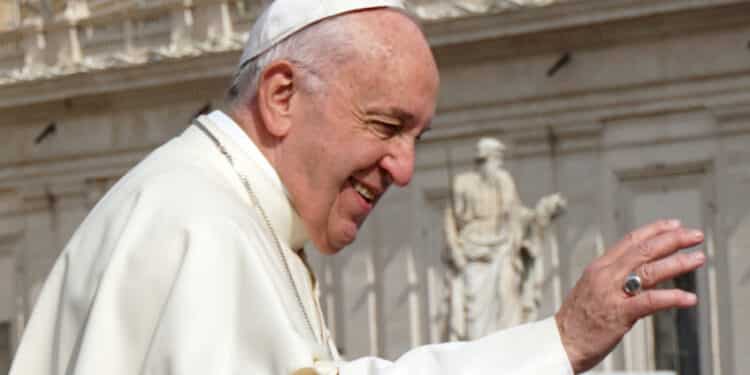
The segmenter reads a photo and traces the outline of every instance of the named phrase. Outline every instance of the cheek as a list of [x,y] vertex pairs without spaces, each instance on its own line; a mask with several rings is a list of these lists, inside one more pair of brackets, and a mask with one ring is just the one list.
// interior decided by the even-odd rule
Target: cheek
[[352,171],[346,164],[348,158],[341,148],[325,139],[321,139],[319,135],[312,134],[306,140],[302,139],[298,147],[306,151],[298,165],[302,168],[298,171],[304,178],[304,190],[303,195],[312,211],[310,212],[320,224],[331,219],[333,213],[337,211],[336,204],[343,190]]
[[342,182],[346,180],[350,172],[347,171],[346,161],[348,157],[345,150],[341,148],[338,144],[327,142],[318,142],[314,144],[303,145],[303,147],[310,147],[313,151],[305,161],[306,169],[310,175],[312,181],[315,188],[326,189],[336,188],[340,187]]

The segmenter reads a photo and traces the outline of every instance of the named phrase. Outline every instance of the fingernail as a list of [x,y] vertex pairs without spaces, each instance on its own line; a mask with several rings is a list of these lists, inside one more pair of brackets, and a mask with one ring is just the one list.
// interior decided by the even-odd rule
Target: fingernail
[[697,262],[703,262],[705,259],[705,255],[704,253],[700,251],[695,251],[697,252],[693,252],[692,255],[693,259]]
[[693,305],[697,303],[697,296],[694,294],[691,293],[687,295],[686,298],[688,304]]
[[668,226],[671,228],[678,228],[681,224],[680,220],[676,219],[672,219],[668,221]]
[[699,240],[703,239],[703,237],[704,235],[702,231],[698,230],[691,230],[690,232],[690,236],[694,237],[694,238]]

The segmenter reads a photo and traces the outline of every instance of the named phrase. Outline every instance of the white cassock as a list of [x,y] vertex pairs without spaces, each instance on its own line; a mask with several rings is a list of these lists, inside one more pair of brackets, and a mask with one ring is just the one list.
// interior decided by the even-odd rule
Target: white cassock
[[237,171],[247,176],[279,238],[311,325],[310,330],[271,234],[231,165],[209,138],[195,125],[151,154],[125,176],[101,200],[77,230],[53,268],[37,302],[13,364],[11,375],[125,375],[292,374],[301,369],[313,369],[320,374],[464,374],[567,375],[572,373],[553,318],[491,335],[477,341],[424,346],[410,351],[394,362],[369,357],[349,362],[340,361],[324,323],[317,298],[317,286],[301,254],[292,249],[301,249],[308,238],[276,172],[244,133],[230,118],[218,111],[199,118],[233,156]]

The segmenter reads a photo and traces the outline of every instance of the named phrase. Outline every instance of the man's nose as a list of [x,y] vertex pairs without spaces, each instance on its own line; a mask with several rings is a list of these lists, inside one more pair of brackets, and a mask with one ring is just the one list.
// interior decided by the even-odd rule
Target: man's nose
[[415,147],[414,142],[406,141],[391,145],[388,152],[381,160],[381,166],[387,173],[391,181],[398,186],[403,187],[409,184],[414,174],[415,152]]

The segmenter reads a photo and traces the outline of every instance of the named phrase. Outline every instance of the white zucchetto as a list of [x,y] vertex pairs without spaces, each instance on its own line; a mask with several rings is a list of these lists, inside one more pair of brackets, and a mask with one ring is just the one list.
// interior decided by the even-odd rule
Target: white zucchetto
[[399,0],[274,0],[257,19],[251,30],[239,64],[240,67],[249,61],[257,57],[288,37],[308,26],[327,18],[344,13],[359,10],[388,7],[392,8],[405,9],[403,3]]

